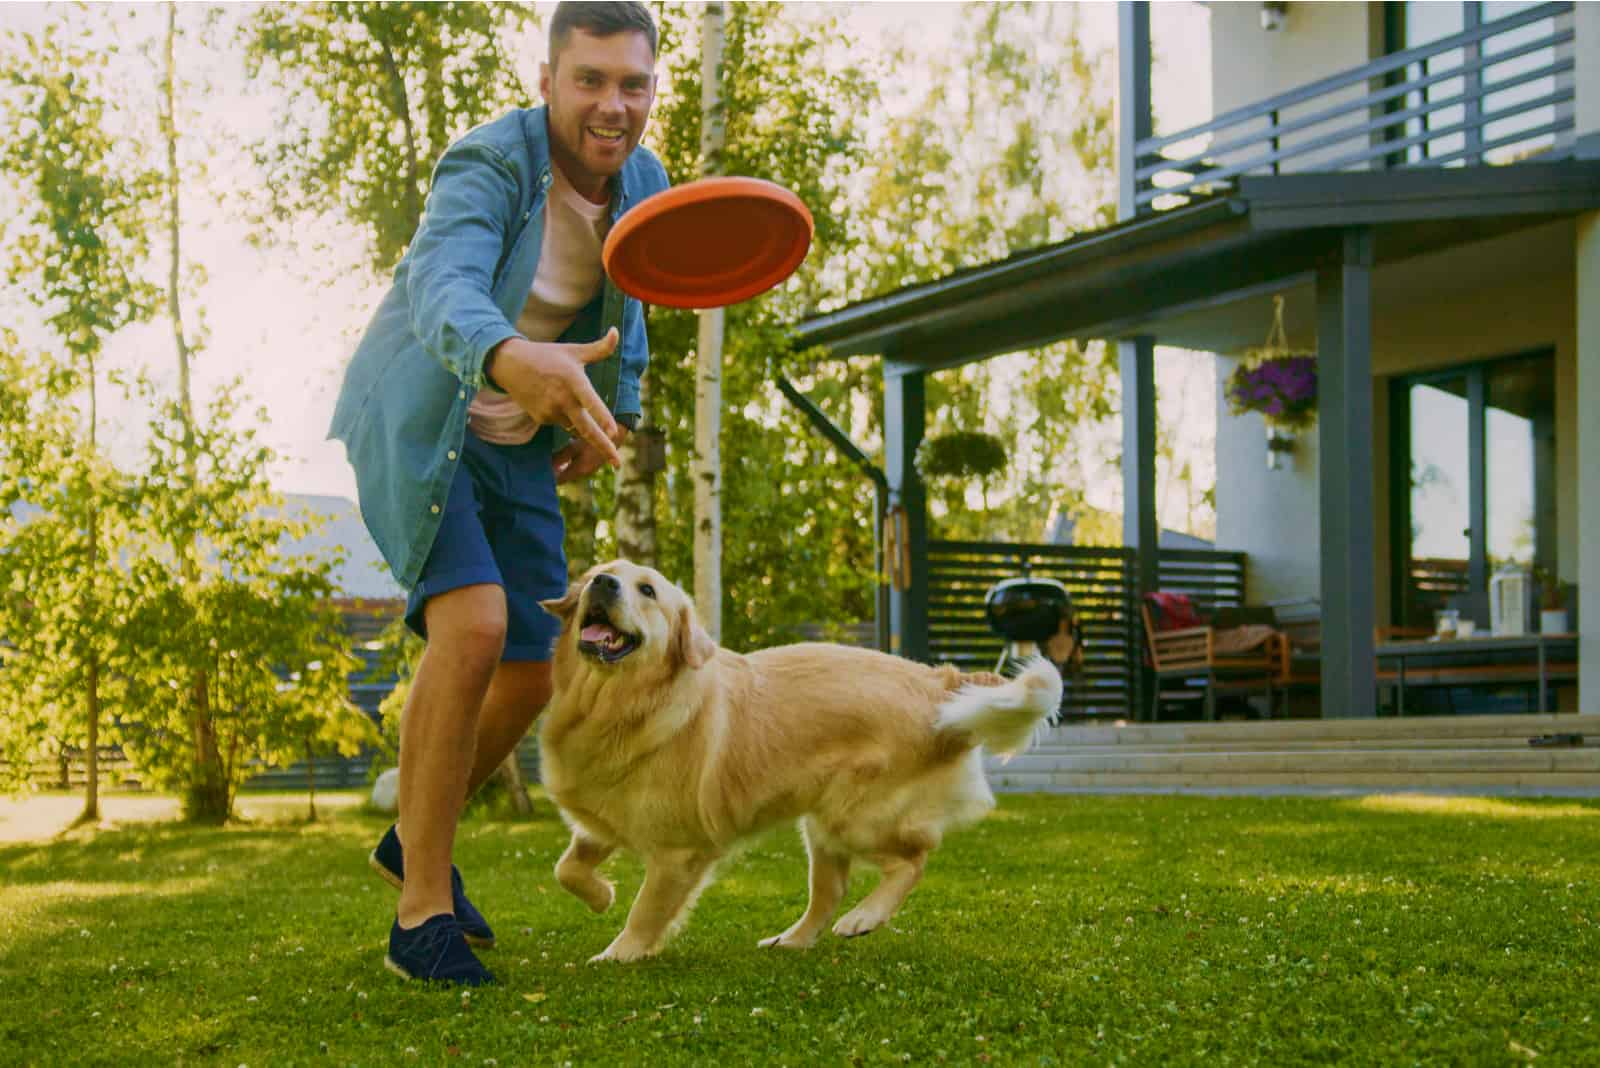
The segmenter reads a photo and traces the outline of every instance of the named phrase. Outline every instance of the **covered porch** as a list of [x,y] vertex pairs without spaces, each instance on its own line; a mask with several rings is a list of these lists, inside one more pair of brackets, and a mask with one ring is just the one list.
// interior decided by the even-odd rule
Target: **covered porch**
[[[837,353],[882,355],[889,504],[903,511],[910,572],[890,594],[890,647],[917,660],[935,658],[947,607],[936,595],[942,546],[929,543],[926,498],[912,462],[923,436],[925,376],[940,370],[1065,338],[1114,340],[1119,345],[1123,398],[1124,547],[1133,597],[1163,587],[1155,510],[1155,345],[1161,343],[1228,354],[1259,342],[1275,295],[1286,296],[1291,340],[1318,353],[1318,425],[1303,447],[1315,472],[1300,480],[1295,508],[1312,574],[1295,576],[1272,570],[1272,548],[1242,552],[1241,593],[1256,601],[1310,597],[1320,628],[1320,670],[1315,685],[1323,718],[1378,715],[1377,629],[1393,621],[1388,400],[1373,354],[1406,335],[1414,358],[1423,359],[1445,335],[1428,336],[1429,323],[1513,336],[1517,325],[1558,320],[1564,392],[1593,391],[1600,378],[1600,353],[1588,339],[1582,293],[1600,292],[1592,214],[1600,207],[1600,163],[1568,160],[1515,166],[1237,177],[1227,191],[814,318],[800,326],[798,342]],[[1600,452],[1600,444],[1572,407],[1565,419],[1565,554],[1590,590],[1599,581],[1593,544],[1577,531],[1600,528],[1600,516],[1579,490],[1578,456]],[[1285,501],[1233,500],[1238,520],[1271,530],[1266,513]],[[1588,639],[1581,702],[1600,699],[1599,654]],[[1133,717],[1149,716],[1149,687],[1134,682]],[[1264,468],[1265,440],[1257,424],[1255,463]]]

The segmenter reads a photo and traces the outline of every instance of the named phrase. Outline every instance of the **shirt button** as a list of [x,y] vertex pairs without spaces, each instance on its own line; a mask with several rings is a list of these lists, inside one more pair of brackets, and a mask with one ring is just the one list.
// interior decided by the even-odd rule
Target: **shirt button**
[[433,504],[430,509],[433,514],[438,514],[441,510],[439,505]]
[[447,454],[447,458],[452,461],[457,460],[457,451],[451,449]]
[[458,398],[465,399],[467,395],[465,390],[463,389],[458,392]]

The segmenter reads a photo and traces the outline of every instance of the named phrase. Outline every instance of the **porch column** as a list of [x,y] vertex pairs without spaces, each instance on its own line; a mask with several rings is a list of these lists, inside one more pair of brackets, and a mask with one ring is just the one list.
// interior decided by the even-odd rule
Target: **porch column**
[[[1578,585],[1577,628],[1580,634],[1578,712],[1600,715],[1600,461],[1600,426],[1591,418],[1579,419],[1577,448],[1578,554],[1576,573]],[[1600,412],[1600,210],[1577,219],[1575,250],[1576,271],[1577,409],[1580,413]]]
[[[1118,341],[1122,398],[1123,542],[1134,554],[1134,595],[1131,648],[1143,651],[1145,641],[1138,611],[1144,594],[1159,590],[1159,528],[1156,510],[1156,412],[1153,358],[1155,339],[1146,335]],[[1136,657],[1133,711],[1137,720],[1152,719],[1154,687],[1142,654]]]
[[1371,332],[1371,275],[1373,264],[1373,237],[1370,230],[1356,229],[1344,233],[1337,253],[1318,268],[1316,281],[1319,396],[1320,519],[1322,650],[1321,705],[1323,717],[1375,717],[1375,563]]
[[1118,102],[1118,219],[1123,220],[1151,210],[1148,205],[1141,209],[1136,202],[1139,184],[1137,178],[1137,143],[1152,136],[1150,13],[1148,0],[1121,0],[1118,5],[1118,53],[1119,75]]
[[890,652],[924,663],[930,659],[928,635],[927,514],[925,488],[915,469],[914,459],[925,432],[925,371],[885,360],[885,465],[889,488],[890,522],[896,524],[892,541],[886,542],[886,550],[910,564],[908,569],[899,568],[894,560],[890,560],[890,575],[895,578],[890,588]]

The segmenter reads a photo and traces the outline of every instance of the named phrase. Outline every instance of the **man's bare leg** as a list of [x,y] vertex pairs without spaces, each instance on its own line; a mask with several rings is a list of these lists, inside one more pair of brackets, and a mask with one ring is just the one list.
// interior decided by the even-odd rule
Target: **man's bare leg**
[[505,592],[496,584],[466,586],[429,599],[425,608],[428,642],[412,683],[402,716],[400,736],[399,822],[403,830],[406,876],[396,913],[401,928],[413,928],[434,915],[453,912],[450,873],[455,828],[475,768],[480,711],[502,653],[506,627]]
[[553,685],[550,661],[533,662],[513,661],[500,663],[493,676],[478,719],[476,753],[466,795],[469,799],[486,780],[490,778],[526,734],[551,697]]

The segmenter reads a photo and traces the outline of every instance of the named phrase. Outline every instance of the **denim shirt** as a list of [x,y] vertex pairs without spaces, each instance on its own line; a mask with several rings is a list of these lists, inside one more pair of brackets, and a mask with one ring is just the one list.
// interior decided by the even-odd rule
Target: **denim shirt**
[[[543,238],[545,202],[551,179],[545,107],[515,111],[472,130],[448,149],[434,170],[422,222],[347,367],[329,435],[343,442],[356,476],[361,512],[368,528],[399,584],[413,588],[441,523],[443,506],[459,462],[471,399],[484,384],[483,361],[494,345],[520,335],[515,326],[535,276]],[[585,368],[599,395],[616,415],[640,414],[639,381],[649,357],[642,306],[605,278],[601,291],[559,340],[590,342],[615,325],[621,339],[614,356]],[[655,156],[642,147],[634,150],[611,185],[611,222],[645,198],[668,187],[666,172]],[[559,437],[553,448],[568,440],[562,431],[547,429]]]

